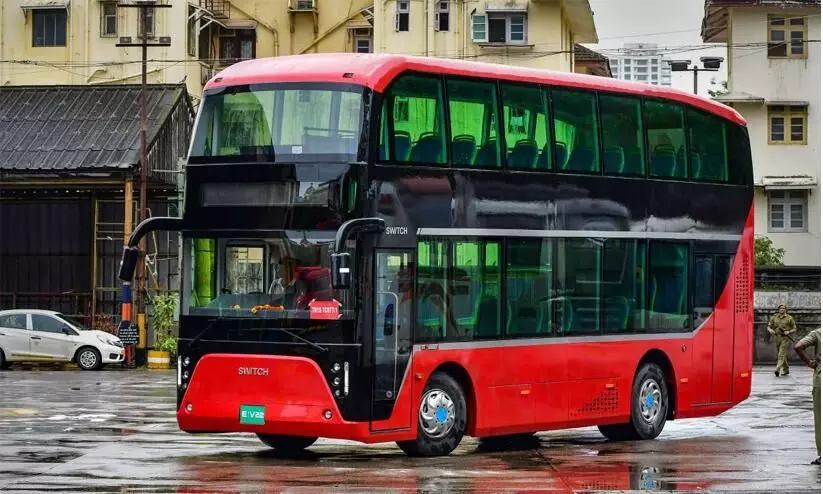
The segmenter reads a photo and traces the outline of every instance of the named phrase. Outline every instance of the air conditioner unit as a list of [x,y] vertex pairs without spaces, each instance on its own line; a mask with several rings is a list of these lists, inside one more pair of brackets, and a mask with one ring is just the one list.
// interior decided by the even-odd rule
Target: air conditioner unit
[[316,7],[316,0],[291,0],[293,10],[314,10]]

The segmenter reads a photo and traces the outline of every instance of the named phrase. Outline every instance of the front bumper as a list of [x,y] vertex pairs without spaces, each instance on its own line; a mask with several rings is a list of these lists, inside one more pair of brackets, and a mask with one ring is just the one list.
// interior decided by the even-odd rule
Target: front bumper
[[97,347],[101,354],[102,362],[105,364],[122,363],[124,360],[125,353],[124,348],[108,345],[104,345]]
[[412,439],[417,432],[409,430],[377,435],[371,433],[369,422],[351,422],[343,419],[330,386],[317,363],[309,358],[284,356],[228,354],[208,354],[198,361],[189,379],[182,380],[186,387],[177,415],[179,427],[186,432],[244,432],[347,439],[363,442],[379,442]]

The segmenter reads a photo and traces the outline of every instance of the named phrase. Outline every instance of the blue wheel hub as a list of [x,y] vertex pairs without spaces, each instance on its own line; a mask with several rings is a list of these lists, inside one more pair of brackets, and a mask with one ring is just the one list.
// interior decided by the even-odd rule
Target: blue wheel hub
[[648,395],[645,400],[646,402],[646,406],[650,408],[654,405],[654,400],[653,396],[649,395]]
[[439,423],[445,423],[448,417],[448,413],[445,407],[440,406],[436,409],[435,414],[435,420]]

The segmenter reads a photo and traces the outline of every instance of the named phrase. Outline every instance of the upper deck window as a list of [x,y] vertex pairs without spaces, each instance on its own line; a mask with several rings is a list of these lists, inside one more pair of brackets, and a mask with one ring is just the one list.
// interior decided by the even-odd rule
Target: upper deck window
[[649,175],[653,177],[686,179],[687,175],[685,145],[685,130],[683,109],[679,104],[657,100],[646,100],[645,109],[648,145],[648,152],[650,156]]
[[191,157],[233,157],[276,162],[313,161],[350,161],[356,159],[363,117],[362,87],[307,83],[306,84],[256,85],[225,88],[206,95],[195,134],[191,152]]
[[384,144],[390,141],[393,145],[394,160],[398,162],[413,162],[423,164],[446,164],[446,140],[443,87],[439,78],[423,76],[409,75],[400,78],[393,83],[386,97],[386,102],[391,112],[392,129],[384,127],[382,132],[393,132],[393,138],[383,141],[384,149],[381,153],[384,157],[388,154]]

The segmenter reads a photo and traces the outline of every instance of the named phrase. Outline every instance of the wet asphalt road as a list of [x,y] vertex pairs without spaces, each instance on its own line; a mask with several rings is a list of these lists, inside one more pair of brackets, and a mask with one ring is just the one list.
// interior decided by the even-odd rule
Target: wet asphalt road
[[174,415],[174,373],[163,371],[48,372],[15,370],[0,372],[0,492],[166,492],[189,493],[236,492],[586,492],[630,490],[776,492],[820,492],[820,467],[807,464],[815,455],[809,370],[794,367],[789,378],[775,378],[766,367],[756,371],[751,399],[719,417],[670,422],[656,441],[632,443],[607,443],[595,428],[542,433],[529,443],[495,449],[468,437],[449,458],[408,459],[392,444],[367,446],[341,441],[318,441],[301,459],[278,459],[251,435],[190,435],[178,431]]

